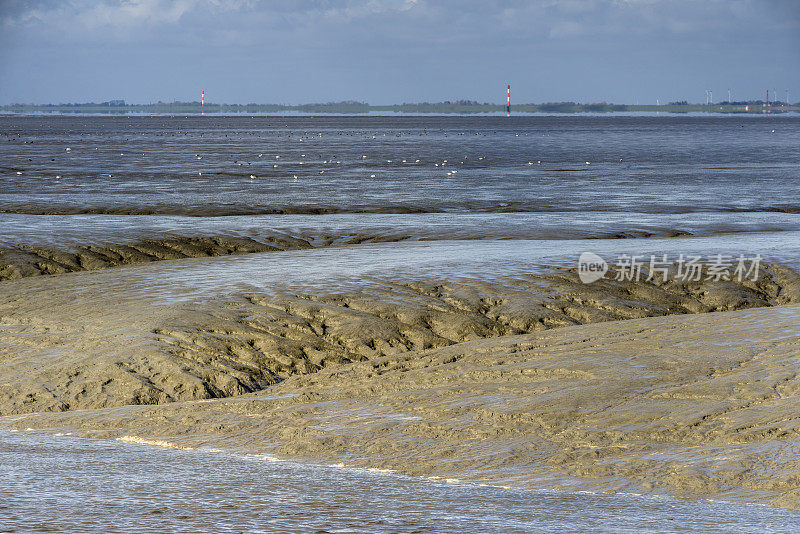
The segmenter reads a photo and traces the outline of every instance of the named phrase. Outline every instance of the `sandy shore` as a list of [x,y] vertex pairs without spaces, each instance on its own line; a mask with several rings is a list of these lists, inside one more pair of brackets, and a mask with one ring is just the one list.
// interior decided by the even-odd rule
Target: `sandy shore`
[[[436,280],[376,278],[360,287],[311,293],[281,290],[176,298],[133,276],[136,267],[6,281],[0,285],[0,423],[14,429],[35,428],[188,447],[202,446],[266,452],[279,456],[516,486],[578,488],[724,498],[800,508],[800,479],[797,475],[797,358],[800,353],[800,277],[787,267],[767,266],[757,282],[601,281],[591,285],[580,284],[574,271],[555,268],[491,279]],[[180,271],[184,259],[167,266]]]
[[[440,280],[373,278],[363,284],[313,293],[282,290],[202,294],[193,285],[180,290],[180,277],[192,260],[159,263],[170,271],[145,266],[6,281],[0,287],[0,415],[40,411],[58,411],[138,404],[155,404],[185,400],[228,397],[258,391],[296,374],[312,373],[333,365],[417,352],[482,338],[494,338],[574,325],[655,316],[725,311],[800,302],[800,277],[790,269],[776,265],[764,269],[758,282],[705,281],[684,283],[656,279],[638,282],[603,280],[590,285],[582,284],[573,270],[555,269],[490,279]],[[174,283],[153,285],[155,279],[177,273]],[[204,263],[198,271],[208,273]]]
[[476,340],[330,367],[313,374],[295,375],[260,392],[235,398],[3,417],[2,425],[17,429],[37,428],[95,437],[113,437],[165,446],[225,448],[269,453],[277,456],[392,470],[413,475],[436,476],[523,487],[546,487],[651,493],[757,502],[792,508],[800,507],[800,479],[797,474],[799,384],[796,371],[800,346],[798,305],[740,311],[637,319],[566,327],[530,334]]
[[99,243],[78,245],[67,243],[62,246],[21,244],[14,246],[0,247],[0,281],[45,275],[87,271],[166,260],[188,258],[209,257],[305,249],[338,245],[347,245],[371,242],[400,241],[409,237],[405,235],[369,235],[356,233],[342,234],[322,234],[294,236],[285,233],[263,232],[256,238],[245,236],[230,236],[176,235],[145,239],[136,239],[126,243],[108,244]]

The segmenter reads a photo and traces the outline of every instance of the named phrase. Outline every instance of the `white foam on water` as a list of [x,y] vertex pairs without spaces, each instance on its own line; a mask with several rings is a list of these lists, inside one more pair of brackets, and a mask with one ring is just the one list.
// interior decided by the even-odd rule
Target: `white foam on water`
[[157,447],[175,449],[191,451],[195,449],[192,447],[186,446],[163,440],[157,440],[144,438],[137,436],[126,435],[115,439],[127,443],[132,443]]
[[374,473],[380,473],[391,474],[396,472],[397,471],[391,469],[375,468],[367,468],[368,471]]

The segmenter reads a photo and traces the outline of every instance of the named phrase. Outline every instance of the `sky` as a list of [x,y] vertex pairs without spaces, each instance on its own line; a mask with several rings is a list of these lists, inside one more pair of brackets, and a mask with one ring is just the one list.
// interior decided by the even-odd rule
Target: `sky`
[[504,104],[506,84],[511,83],[513,103],[536,103],[562,101],[643,104],[674,101],[705,102],[705,90],[712,89],[714,101],[727,100],[729,88],[734,100],[763,98],[765,90],[777,90],[780,100],[800,101],[800,0],[253,0],[0,0],[0,104],[90,102],[123,99],[130,103],[199,100],[200,90],[206,90],[206,102],[294,104],[351,100],[382,104],[465,99]]

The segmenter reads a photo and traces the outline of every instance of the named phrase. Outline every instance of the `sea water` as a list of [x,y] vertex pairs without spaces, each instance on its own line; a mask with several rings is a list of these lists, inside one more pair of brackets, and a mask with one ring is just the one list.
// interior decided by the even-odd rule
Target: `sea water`
[[0,244],[60,241],[76,244],[180,233],[256,235],[271,228],[305,231],[395,232],[411,238],[586,238],[683,234],[702,235],[736,232],[798,230],[800,204],[800,116],[745,117],[605,117],[252,117],[2,117],[0,128]]
[[487,532],[766,532],[796,532],[800,527],[800,513],[762,506],[618,494],[573,493],[481,486],[455,481],[425,479],[357,469],[276,461],[272,457],[224,453],[211,450],[179,450],[133,443],[0,430],[0,532],[92,532],[115,533],[158,532],[370,532],[379,533],[436,531],[458,533]]

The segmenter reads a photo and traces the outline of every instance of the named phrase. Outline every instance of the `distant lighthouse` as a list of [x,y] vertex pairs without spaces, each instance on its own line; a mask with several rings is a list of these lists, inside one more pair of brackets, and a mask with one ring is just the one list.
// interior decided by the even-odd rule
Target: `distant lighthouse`
[[510,117],[510,112],[511,108],[510,103],[510,85],[511,84],[507,85],[507,105],[506,107],[507,117]]
[[204,115],[204,90],[201,90],[201,115]]

